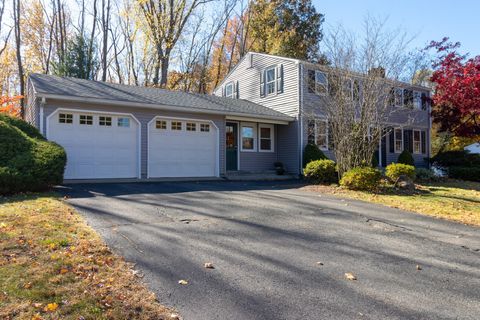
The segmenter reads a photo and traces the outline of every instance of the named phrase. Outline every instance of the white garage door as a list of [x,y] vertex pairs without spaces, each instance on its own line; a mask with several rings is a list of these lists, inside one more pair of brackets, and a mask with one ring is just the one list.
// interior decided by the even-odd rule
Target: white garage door
[[67,164],[64,179],[126,178],[138,178],[139,158],[139,133],[137,121],[132,116],[82,112],[58,111],[47,119],[47,138],[63,146],[67,154]]
[[149,123],[148,150],[148,174],[150,178],[161,177],[212,177],[217,175],[218,155],[217,129],[212,123],[198,120],[172,119],[156,118]]

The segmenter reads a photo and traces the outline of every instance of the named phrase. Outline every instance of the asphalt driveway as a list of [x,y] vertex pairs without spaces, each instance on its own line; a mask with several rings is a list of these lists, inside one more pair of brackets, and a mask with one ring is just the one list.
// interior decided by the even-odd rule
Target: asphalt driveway
[[[163,304],[177,308],[184,319],[240,319],[480,319],[480,229],[379,206],[298,190],[295,182],[267,183],[202,182],[198,183],[154,183],[69,185],[62,190],[70,196],[69,202],[85,215],[89,223],[101,234],[112,249],[134,263],[145,276],[145,280]],[[355,282],[344,278],[348,271],[358,277]],[[204,262],[213,262],[215,269],[204,269]],[[185,287],[177,283],[181,278],[189,282]]]

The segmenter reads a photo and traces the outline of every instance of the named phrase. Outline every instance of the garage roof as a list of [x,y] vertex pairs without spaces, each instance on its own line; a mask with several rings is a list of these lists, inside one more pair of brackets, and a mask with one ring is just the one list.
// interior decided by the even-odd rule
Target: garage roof
[[246,100],[221,97],[211,95],[190,93],[156,88],[110,83],[105,82],[41,74],[31,74],[29,77],[37,97],[42,97],[56,99],[115,104],[122,105],[126,103],[133,107],[151,107],[155,108],[174,107],[179,111],[184,107],[186,112],[197,112],[241,116],[286,121],[293,121],[292,117],[274,110]]

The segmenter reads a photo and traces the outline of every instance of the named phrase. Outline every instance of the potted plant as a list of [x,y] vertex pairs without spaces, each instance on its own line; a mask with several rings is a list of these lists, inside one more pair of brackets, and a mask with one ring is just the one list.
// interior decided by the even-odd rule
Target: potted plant
[[275,162],[274,164],[275,170],[277,175],[283,175],[285,173],[285,169],[282,162]]

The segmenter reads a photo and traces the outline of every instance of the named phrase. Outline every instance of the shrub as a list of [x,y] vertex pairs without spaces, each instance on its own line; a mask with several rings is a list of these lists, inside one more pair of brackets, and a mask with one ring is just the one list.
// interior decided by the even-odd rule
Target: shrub
[[448,174],[450,178],[458,179],[470,181],[475,181],[480,182],[480,167],[469,167],[453,166],[448,168]]
[[403,150],[401,154],[399,156],[397,162],[400,164],[404,164],[413,166],[415,165],[413,156],[412,155],[408,150]]
[[375,152],[372,157],[371,165],[373,168],[377,168],[379,165],[378,154],[379,153]]
[[443,167],[459,166],[460,167],[480,167],[480,154],[472,154],[464,150],[460,151],[448,151],[439,153],[430,159],[431,163]]
[[415,178],[415,167],[411,165],[408,165],[400,163],[396,164],[397,163],[392,163],[387,166],[385,170],[385,174],[391,181],[395,182],[401,176],[406,176],[412,179],[413,181]]
[[46,189],[51,186],[62,182],[66,159],[66,154],[62,147],[52,142],[46,141],[34,127],[20,120],[11,118],[7,116],[2,115],[0,119],[0,162],[0,194],[9,194],[27,191],[38,191]]
[[304,176],[310,181],[314,183],[332,183],[336,181],[335,162],[331,160],[322,159],[324,160],[319,160],[313,161],[307,164],[306,168],[304,170]]
[[319,149],[317,145],[311,144],[307,144],[305,147],[303,155],[303,167],[305,168],[307,164],[313,161],[325,159],[328,159],[323,152]]
[[368,190],[370,191],[376,189],[379,185],[381,177],[381,172],[377,169],[369,167],[357,167],[346,172],[343,176],[340,181],[340,185],[349,189],[356,190]]
[[416,178],[417,180],[426,181],[434,181],[438,179],[438,178],[433,171],[434,170],[423,168],[416,168],[415,171]]

